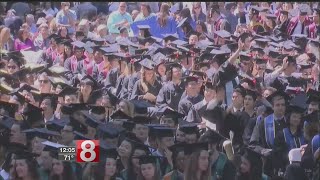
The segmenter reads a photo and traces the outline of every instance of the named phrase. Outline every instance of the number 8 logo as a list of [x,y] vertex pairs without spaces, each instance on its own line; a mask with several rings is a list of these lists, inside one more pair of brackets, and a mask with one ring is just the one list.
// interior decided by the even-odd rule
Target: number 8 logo
[[[99,150],[97,149],[99,146],[99,141],[95,140],[79,140],[76,142],[77,146],[77,161],[80,162],[98,162],[99,156]],[[86,158],[86,154],[91,154],[88,156]]]

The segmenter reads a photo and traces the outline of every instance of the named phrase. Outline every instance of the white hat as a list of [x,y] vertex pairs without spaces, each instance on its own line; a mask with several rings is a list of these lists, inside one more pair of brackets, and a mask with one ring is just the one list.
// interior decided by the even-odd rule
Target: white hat
[[301,159],[302,155],[300,151],[302,150],[299,148],[294,148],[296,149],[291,149],[288,154],[288,156],[290,163],[295,162],[301,162]]

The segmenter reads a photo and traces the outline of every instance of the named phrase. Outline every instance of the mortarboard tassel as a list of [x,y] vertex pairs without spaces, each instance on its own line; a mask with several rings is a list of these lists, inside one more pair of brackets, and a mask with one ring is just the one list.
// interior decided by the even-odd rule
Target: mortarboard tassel
[[109,108],[107,111],[107,123],[108,123],[110,119],[109,118],[109,114],[110,116],[109,112]]

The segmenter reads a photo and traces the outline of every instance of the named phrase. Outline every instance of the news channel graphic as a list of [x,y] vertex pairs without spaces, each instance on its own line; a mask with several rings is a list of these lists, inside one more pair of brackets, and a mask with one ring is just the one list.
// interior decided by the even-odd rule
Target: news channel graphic
[[77,140],[75,141],[76,147],[69,146],[61,147],[59,148],[59,152],[58,157],[59,155],[59,160],[63,161],[67,161],[86,162],[99,162],[100,154],[100,149],[99,140]]

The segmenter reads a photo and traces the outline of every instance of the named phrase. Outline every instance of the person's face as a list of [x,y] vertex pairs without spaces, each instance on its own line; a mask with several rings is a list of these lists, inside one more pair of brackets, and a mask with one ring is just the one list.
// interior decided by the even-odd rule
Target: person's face
[[282,9],[288,11],[292,9],[292,5],[289,3],[284,3],[282,8],[284,8]]
[[77,102],[77,98],[76,95],[66,95],[64,101],[64,103],[68,105],[69,104],[76,103]]
[[119,10],[121,14],[122,12],[122,14],[126,12],[127,8],[127,6],[125,2],[121,2],[119,5]]
[[49,99],[45,99],[41,102],[40,106],[41,110],[42,108],[45,113],[48,112],[53,112],[53,108],[51,104],[51,100]]
[[118,108],[122,111],[125,112],[129,112],[129,107],[125,102],[121,101],[119,104]]
[[170,127],[175,127],[175,124],[173,119],[171,118],[162,117],[160,120],[160,124],[164,124],[169,126]]
[[244,3],[242,2],[237,2],[237,7],[239,11],[239,12],[243,12],[244,10]]
[[103,54],[99,51],[95,51],[94,55],[94,59],[100,62],[101,61],[103,60]]
[[173,145],[174,145],[174,138],[172,137],[164,137],[161,139],[161,143],[162,147],[169,147]]
[[64,169],[63,162],[59,160],[55,159],[53,159],[52,164],[52,168],[53,174],[60,175],[62,174]]
[[71,49],[71,47],[67,46],[64,47],[64,52],[66,53],[68,57],[70,57],[72,52]]
[[309,104],[308,107],[308,114],[310,114],[315,111],[319,110],[319,104],[317,103],[313,103],[313,102]]
[[88,131],[86,135],[87,136],[90,138],[94,139],[96,134],[96,129],[89,126],[87,126]]
[[248,37],[244,40],[244,47],[247,49],[249,49],[251,45],[251,39],[252,38]]
[[139,157],[142,156],[147,155],[145,151],[138,149],[136,149],[133,154],[132,161],[132,165],[133,163],[134,167],[139,168],[140,166],[139,161]]
[[192,144],[197,142],[197,134],[186,134],[185,137],[185,142],[188,144]]
[[294,73],[297,69],[297,68],[296,64],[291,64],[293,63],[289,64],[287,68],[289,70],[287,70],[289,74]]
[[196,14],[200,14],[202,9],[201,10],[201,5],[202,4],[198,3],[196,4],[195,4],[193,8]]
[[62,37],[66,37],[68,32],[67,31],[67,30],[64,26],[61,30],[60,34]]
[[180,79],[182,75],[181,69],[179,68],[172,68],[172,75],[174,79]]
[[71,126],[67,126],[67,124],[61,131],[61,140],[63,143],[64,144],[68,144],[72,142],[74,138],[73,129]]
[[83,50],[77,49],[74,51],[74,53],[77,58],[81,58],[83,55]]
[[103,28],[105,29],[100,30],[99,33],[100,36],[103,37],[107,35],[107,29]]
[[306,69],[304,69],[300,72],[303,74],[308,76],[311,75],[312,71],[312,69],[310,68]]
[[7,70],[9,74],[12,74],[18,71],[19,69],[18,65],[12,60],[10,60],[7,65]]
[[21,160],[16,160],[16,168],[17,176],[20,178],[24,178],[28,176],[28,166],[26,162],[27,161],[23,159]]
[[147,14],[148,12],[147,7],[146,6],[142,6],[141,5],[140,10],[143,14]]
[[305,22],[303,21],[307,18],[305,17],[307,16],[299,14],[299,21],[301,22]]
[[19,138],[20,140],[22,135],[21,132],[20,125],[16,124],[13,124],[12,128],[11,126],[11,130],[10,134],[11,134],[10,138],[10,142],[19,142]]
[[225,39],[224,39],[220,37],[218,37],[217,41],[218,39],[217,44],[220,45],[224,45],[225,43]]
[[205,89],[204,94],[206,101],[209,101],[215,98],[216,96],[216,91],[214,89],[206,88]]
[[52,8],[51,7],[51,3],[50,2],[46,2],[45,5],[46,9]]
[[290,125],[295,126],[293,127],[298,127],[301,122],[302,113],[301,115],[301,113],[297,113],[293,112],[292,114],[291,112],[290,119]]
[[234,105],[237,106],[241,106],[243,103],[244,98],[243,97],[241,94],[237,92],[233,92],[232,99]]
[[280,115],[284,115],[286,109],[285,102],[284,98],[276,97],[275,98],[273,104],[274,113]]
[[201,25],[199,24],[197,24],[196,27],[196,32],[203,33],[203,30]]
[[48,28],[43,27],[43,28],[40,29],[40,33],[45,40],[47,38],[49,33]]
[[250,109],[252,109],[254,106],[254,100],[252,96],[246,95],[244,99],[244,107]]
[[196,96],[198,92],[198,86],[199,82],[193,81],[189,82],[188,82],[187,86],[187,90],[186,88],[188,95],[192,96]]
[[266,98],[272,94],[273,93],[269,90],[265,90],[262,95],[263,95],[264,98]]
[[99,19],[99,24],[107,24],[107,20],[106,16],[101,16]]
[[314,11],[313,14],[313,20],[315,23],[319,23],[319,13],[318,15],[316,11]]
[[154,177],[155,173],[155,166],[151,163],[147,163],[149,164],[141,164],[141,173],[145,180],[146,179],[152,179]]
[[179,142],[185,142],[185,133],[181,131],[178,129],[177,128],[176,135],[176,140]]
[[158,71],[161,76],[164,76],[166,71],[166,68],[164,64],[160,64],[158,67]]
[[40,138],[36,137],[35,137],[33,141],[32,152],[36,153],[37,154],[41,154],[42,151],[44,147],[45,146],[41,143],[44,142],[44,140]]
[[120,145],[118,149],[119,156],[122,157],[129,157],[130,154],[132,150],[132,146],[131,145],[128,141],[124,140]]
[[241,159],[240,172],[244,174],[245,173],[249,173],[251,168],[251,165],[249,161],[243,157],[241,157]]
[[193,44],[193,45],[197,43],[198,41],[198,37],[194,35],[190,37],[189,40],[189,44]]
[[138,124],[137,123],[133,129],[133,134],[134,132],[136,136],[140,139],[144,141],[147,139],[148,135],[148,127],[144,125]]
[[47,75],[40,75],[39,79],[38,79],[40,87],[39,88],[40,92],[43,93],[49,93],[51,89],[51,85],[50,83]]
[[280,16],[280,22],[282,23],[288,19],[288,16],[281,13]]
[[92,87],[91,86],[86,84],[82,84],[80,87],[80,92],[83,94],[87,94],[87,95],[91,93],[92,89]]
[[145,72],[145,78],[147,82],[149,82],[153,79],[154,73],[154,71],[152,70],[148,70],[146,68],[144,74]]
[[200,171],[206,171],[208,169],[209,165],[209,155],[208,151],[204,150],[203,149],[200,153],[198,161],[198,167]]
[[108,158],[106,159],[105,170],[105,176],[110,177],[114,176],[114,175],[116,172],[116,160],[112,158]]
[[51,170],[53,163],[53,159],[50,155],[50,152],[48,151],[42,151],[39,158],[40,158],[41,166],[42,167],[47,170]]
[[256,69],[257,69],[259,73],[261,73],[265,72],[266,66],[266,64],[256,64]]

